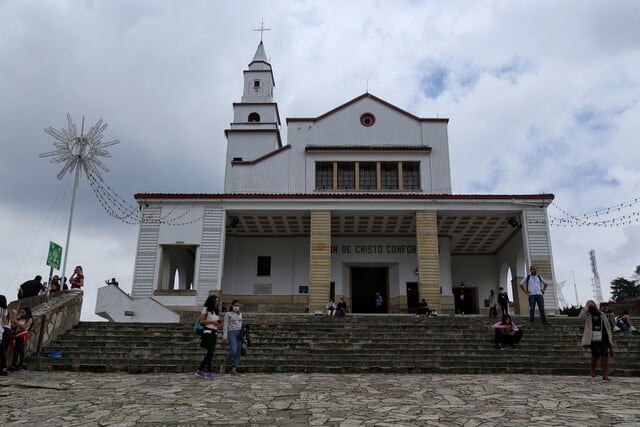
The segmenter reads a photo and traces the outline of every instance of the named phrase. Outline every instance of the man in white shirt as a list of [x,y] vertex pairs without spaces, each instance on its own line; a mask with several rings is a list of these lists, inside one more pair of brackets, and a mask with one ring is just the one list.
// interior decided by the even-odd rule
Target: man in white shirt
[[543,325],[550,325],[547,321],[544,309],[544,292],[546,291],[548,284],[541,276],[537,274],[537,269],[535,265],[530,265],[530,274],[523,278],[520,284],[521,289],[528,295],[530,322],[534,321],[535,306],[537,303]]

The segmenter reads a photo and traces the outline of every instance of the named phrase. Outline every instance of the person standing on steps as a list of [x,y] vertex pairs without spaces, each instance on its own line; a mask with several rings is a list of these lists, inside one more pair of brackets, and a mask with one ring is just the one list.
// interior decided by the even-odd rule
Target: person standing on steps
[[212,368],[212,361],[217,339],[217,333],[218,329],[221,325],[217,307],[218,301],[216,295],[210,295],[206,301],[200,315],[200,322],[204,327],[201,337],[200,347],[206,349],[206,354],[194,375],[207,379],[214,379]]
[[493,319],[497,318],[497,305],[495,292],[492,288],[490,291],[489,301],[489,305],[490,309],[489,312],[489,316],[492,320]]
[[509,300],[508,294],[504,289],[503,287],[499,287],[498,300],[498,302],[501,308],[501,315],[509,314],[508,310]]
[[384,307],[384,302],[383,298],[380,293],[376,292],[375,299],[375,308],[377,313],[383,313]]
[[606,316],[598,308],[596,304],[593,300],[589,300],[585,305],[579,314],[579,318],[585,318],[585,323],[582,338],[582,344],[584,348],[590,348],[592,355],[590,363],[590,373],[591,377],[595,377],[595,371],[598,359],[601,359],[602,380],[609,380],[608,372],[609,362],[609,356],[614,358],[613,340],[613,336],[610,324]]
[[535,305],[537,305],[543,325],[549,325],[546,316],[544,308],[544,294],[548,286],[547,282],[545,281],[543,277],[537,274],[537,267],[534,265],[530,265],[530,274],[523,278],[520,284],[521,289],[528,295],[530,322],[534,322]]
[[240,311],[240,303],[238,299],[233,300],[229,311],[224,315],[223,334],[223,345],[229,344],[229,349],[220,367],[220,374],[224,374],[226,371],[226,365],[230,363],[232,367],[231,374],[234,375],[240,375],[237,371],[240,362],[242,343],[242,314]]

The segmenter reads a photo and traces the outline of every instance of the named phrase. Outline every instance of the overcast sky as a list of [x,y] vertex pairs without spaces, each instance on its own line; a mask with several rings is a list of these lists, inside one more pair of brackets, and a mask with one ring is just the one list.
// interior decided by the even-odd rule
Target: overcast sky
[[[640,261],[639,248],[640,177],[638,143],[640,132],[640,2],[632,1],[329,1],[129,1],[0,0],[0,130],[2,137],[0,180],[0,270],[5,276],[0,291],[13,300],[19,284],[37,274],[47,277],[46,254],[50,239],[64,246],[71,199],[72,177],[56,180],[59,167],[38,156],[53,149],[53,139],[42,129],[66,127],[66,113],[90,127],[101,118],[109,123],[104,140],[119,139],[121,143],[111,147],[104,179],[115,192],[132,203],[137,192],[222,192],[226,143],[224,131],[232,120],[232,103],[241,101],[244,70],[252,58],[261,35],[253,31],[264,18],[264,44],[277,80],[274,95],[282,117],[317,116],[369,90],[373,94],[420,117],[448,117],[453,193],[462,194],[554,193],[557,199],[549,209],[551,217],[578,216],[630,201],[620,212],[600,213],[597,220],[611,220],[610,226],[551,227],[556,280],[565,281],[564,294],[569,303],[575,303],[574,277],[581,303],[593,296],[589,250],[595,248],[605,300],[610,296],[610,281],[619,276],[629,278]],[[78,189],[67,271],[81,263],[87,278],[82,320],[94,319],[96,289],[114,275],[126,291],[130,291],[138,228],[111,218],[99,204],[84,178]],[[614,219],[623,214],[632,215],[630,225]]]

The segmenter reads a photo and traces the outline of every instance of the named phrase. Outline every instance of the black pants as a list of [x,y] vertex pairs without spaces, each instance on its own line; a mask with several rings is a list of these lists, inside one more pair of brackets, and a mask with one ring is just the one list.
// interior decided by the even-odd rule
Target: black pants
[[198,369],[203,370],[207,372],[212,372],[212,359],[216,344],[217,340],[217,336],[216,332],[206,333],[203,332],[201,339],[200,348],[206,348],[207,352]]
[[15,345],[13,355],[12,363],[12,367],[17,368],[21,368],[23,365],[25,355],[25,351],[24,338],[20,336],[15,339]]
[[491,318],[496,318],[497,316],[497,311],[496,307],[490,307],[489,316]]
[[518,330],[512,335],[506,334],[502,334],[501,329],[495,329],[495,342],[497,347],[499,344],[508,345],[513,345],[517,344],[521,341],[523,334],[522,330]]
[[510,314],[508,312],[508,304],[506,303],[504,304],[500,304],[502,313],[500,314],[505,315],[506,313],[506,315]]
[[7,368],[7,352],[10,345],[11,339],[11,330],[8,328],[4,328],[3,335],[3,340],[0,344],[0,370],[3,370]]

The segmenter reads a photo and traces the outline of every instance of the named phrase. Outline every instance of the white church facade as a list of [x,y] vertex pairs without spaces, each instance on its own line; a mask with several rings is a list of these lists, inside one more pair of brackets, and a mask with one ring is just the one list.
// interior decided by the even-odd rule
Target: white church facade
[[281,137],[281,119],[274,96],[275,79],[262,42],[244,73],[244,86],[241,101],[233,104],[234,120],[225,132],[227,143],[223,194],[135,194],[144,218],[139,230],[131,297],[113,289],[100,289],[95,313],[116,321],[158,321],[146,312],[162,306],[166,313],[199,310],[208,296],[215,293],[227,304],[237,297],[248,311],[293,312],[321,312],[328,301],[344,297],[351,313],[374,312],[375,293],[382,294],[386,313],[412,313],[422,297],[439,313],[486,313],[490,289],[511,288],[516,312],[526,313],[527,302],[517,285],[532,263],[552,285],[544,297],[548,313],[557,310],[553,262],[546,208],[554,199],[552,194],[459,195],[452,193],[448,141],[448,119],[418,117],[367,92],[317,117],[286,119],[286,145]]

